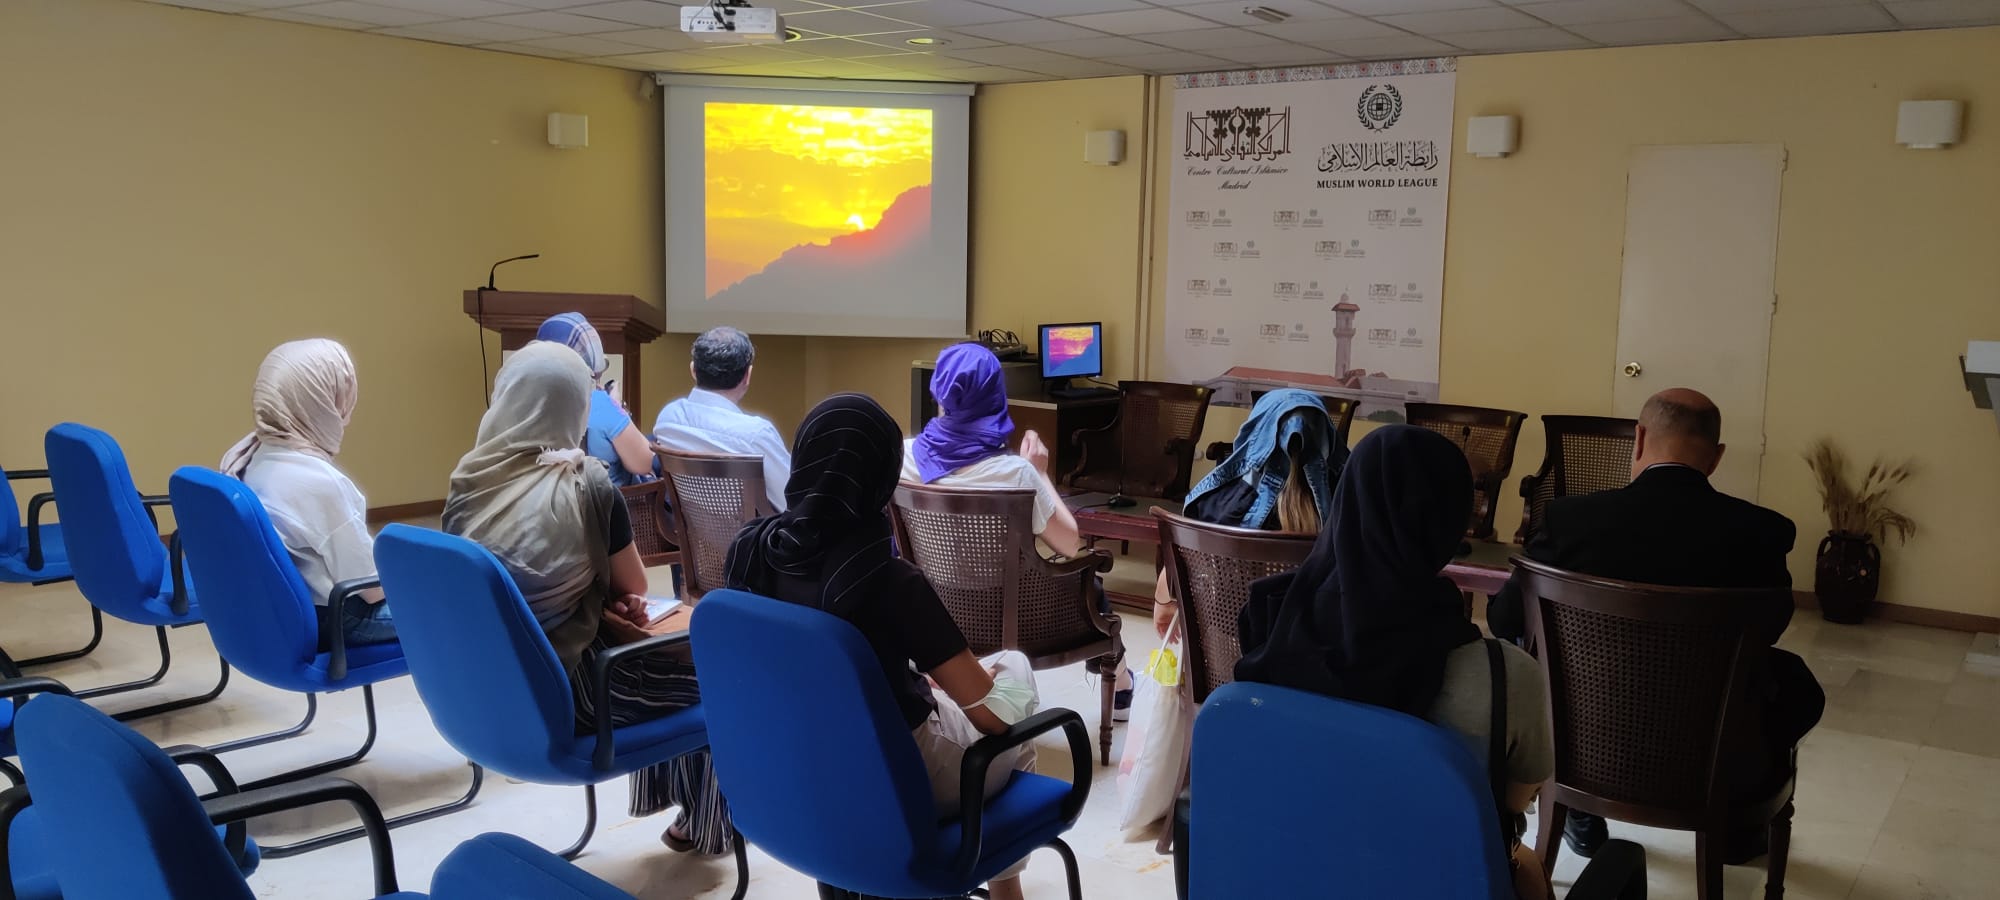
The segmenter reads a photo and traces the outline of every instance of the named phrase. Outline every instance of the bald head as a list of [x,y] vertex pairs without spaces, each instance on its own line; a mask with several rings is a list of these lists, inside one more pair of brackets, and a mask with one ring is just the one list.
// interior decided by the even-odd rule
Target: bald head
[[1713,401],[1698,391],[1684,388],[1673,388],[1659,392],[1647,400],[1640,414],[1635,435],[1633,474],[1635,478],[1646,468],[1661,463],[1677,463],[1695,468],[1705,473],[1712,473],[1719,463],[1724,447],[1720,440],[1720,413]]

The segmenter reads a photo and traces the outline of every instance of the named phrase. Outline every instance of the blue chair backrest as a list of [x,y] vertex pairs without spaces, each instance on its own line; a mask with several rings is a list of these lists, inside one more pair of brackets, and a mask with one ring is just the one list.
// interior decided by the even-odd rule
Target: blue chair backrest
[[318,651],[318,614],[310,593],[256,494],[238,479],[199,467],[182,467],[170,478],[169,491],[190,573],[205,585],[202,610],[211,637],[225,661],[266,683],[281,682],[312,663]]
[[883,678],[879,661],[862,635],[846,621],[817,610],[732,589],[708,592],[694,608],[691,629],[713,762],[736,825],[753,844],[787,865],[823,876],[842,872],[841,887],[868,893],[867,871],[934,864],[958,846],[942,847],[926,768]]
[[26,535],[20,508],[4,470],[0,468],[0,556],[20,555],[26,552]]
[[1192,749],[1189,895],[1194,898],[1327,896],[1333,883],[1342,897],[1393,897],[1512,898],[1490,786],[1483,767],[1459,735],[1425,721],[1390,710],[1264,684],[1237,681],[1213,692],[1196,717]]
[[170,560],[135,487],[125,457],[117,442],[102,430],[67,422],[50,429],[45,438],[45,450],[52,483],[60,496],[60,526],[78,588],[91,603],[115,616],[159,595]]
[[208,820],[192,788],[160,748],[85,703],[66,696],[44,694],[27,703],[19,713],[17,736],[24,769],[32,774],[30,789],[36,812],[45,830],[42,842],[65,900],[172,900],[197,897],[218,900],[253,896]]
[[386,595],[394,597],[397,630],[411,677],[440,734],[465,756],[504,775],[531,780],[546,777],[554,759],[567,756],[575,735],[575,706],[570,682],[548,639],[501,563],[487,549],[465,538],[394,523],[383,530],[375,543],[375,558]]

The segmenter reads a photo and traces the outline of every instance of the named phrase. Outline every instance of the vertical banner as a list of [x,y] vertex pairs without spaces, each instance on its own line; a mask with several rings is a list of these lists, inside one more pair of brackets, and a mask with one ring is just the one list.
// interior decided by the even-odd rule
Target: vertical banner
[[1402,422],[1404,403],[1438,398],[1442,284],[1456,60],[1436,59],[1177,76],[1164,362],[1166,378],[1214,387],[1217,404],[1248,406],[1257,392],[1292,386],[1358,401],[1357,417]]

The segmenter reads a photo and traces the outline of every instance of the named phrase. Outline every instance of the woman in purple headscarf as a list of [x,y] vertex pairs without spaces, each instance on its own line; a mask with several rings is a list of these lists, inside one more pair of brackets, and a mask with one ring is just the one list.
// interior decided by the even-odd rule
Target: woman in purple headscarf
[[985,346],[963,342],[941,351],[929,386],[940,411],[914,439],[906,440],[902,481],[943,486],[1006,489],[1030,488],[1036,491],[1033,518],[1034,531],[1049,550],[1064,557],[1081,553],[1082,545],[1074,517],[1062,501],[1048,473],[1050,451],[1033,430],[1023,434],[1018,455],[1008,450],[1007,443],[1013,431],[999,360]]

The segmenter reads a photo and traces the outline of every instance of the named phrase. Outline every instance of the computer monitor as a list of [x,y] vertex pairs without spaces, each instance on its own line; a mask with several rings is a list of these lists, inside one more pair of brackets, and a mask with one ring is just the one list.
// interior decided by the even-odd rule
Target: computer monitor
[[1043,379],[1058,380],[1079,377],[1095,377],[1102,374],[1102,322],[1045,324],[1039,326],[1039,346]]

